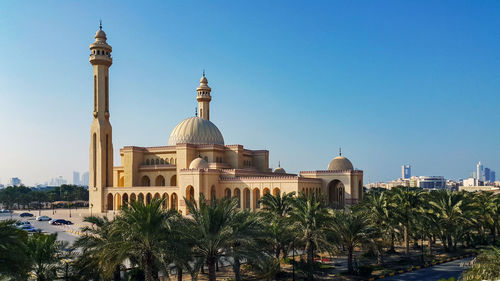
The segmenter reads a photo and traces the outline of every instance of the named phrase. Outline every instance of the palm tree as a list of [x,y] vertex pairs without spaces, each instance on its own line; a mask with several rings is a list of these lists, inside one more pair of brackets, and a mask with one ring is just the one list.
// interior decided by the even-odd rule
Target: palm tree
[[285,257],[286,255],[287,245],[289,245],[293,239],[293,234],[290,230],[291,222],[289,215],[293,207],[293,203],[295,192],[283,193],[283,196],[279,193],[274,195],[268,194],[261,198],[261,203],[263,206],[263,210],[260,214],[265,222],[266,231],[270,237],[273,247],[275,257],[279,260],[281,252]]
[[313,280],[313,275],[314,251],[324,246],[330,245],[326,238],[326,229],[330,216],[327,208],[324,207],[320,199],[315,195],[307,197],[301,193],[294,202],[294,207],[291,213],[291,218],[293,222],[293,230],[299,240],[305,244],[305,251],[307,255],[308,273],[308,280]]
[[185,218],[184,222],[189,230],[185,232],[186,237],[195,244],[193,250],[196,256],[204,259],[207,263],[209,271],[209,281],[216,281],[216,263],[219,258],[225,254],[225,250],[231,247],[237,234],[234,231],[233,225],[235,222],[235,217],[237,210],[237,202],[235,198],[229,199],[211,200],[208,205],[202,193],[199,200],[199,207],[196,203],[189,200],[185,200],[189,210],[189,216]]
[[465,271],[462,275],[460,280],[468,281],[483,280],[500,280],[500,249],[495,248],[491,248],[481,252],[472,262],[472,266]]
[[353,252],[355,247],[360,245],[368,240],[373,233],[373,228],[369,224],[368,219],[363,212],[354,212],[349,210],[344,212],[340,211],[335,212],[332,227],[333,234],[341,244],[347,248],[348,254],[348,271],[351,275],[354,272],[353,267]]
[[60,241],[57,241],[57,234],[48,234],[50,235],[36,233],[28,238],[27,243],[28,250],[33,261],[32,271],[38,281],[54,280],[57,276],[57,271],[61,264],[63,256],[62,251],[66,244]]
[[429,203],[433,208],[432,212],[437,218],[441,231],[440,231],[442,239],[443,245],[447,251],[452,250],[453,244],[453,238],[452,236],[455,232],[458,225],[463,220],[462,211],[461,207],[463,202],[462,197],[458,193],[450,191],[442,191],[435,194]]
[[401,224],[403,228],[403,233],[405,244],[405,252],[406,256],[409,256],[409,233],[412,220],[419,203],[419,198],[423,190],[413,188],[411,189],[407,187],[397,187],[392,189],[394,203],[397,207],[396,209],[398,220]]
[[[117,217],[113,223],[109,234],[114,237],[119,237],[120,239],[114,239],[105,246],[106,251],[102,257],[105,260],[111,260],[122,261],[130,257],[138,263],[144,272],[145,280],[150,281],[158,279],[157,274],[160,263],[165,261],[165,254],[163,249],[167,248],[165,244],[176,242],[168,238],[175,223],[181,216],[174,210],[167,211],[162,208],[164,200],[155,198],[147,205],[140,201],[132,202],[122,208],[121,214]],[[161,264],[167,268],[168,263]]]
[[374,228],[376,234],[373,238],[373,243],[375,244],[377,251],[377,263],[380,265],[384,263],[383,256],[383,249],[386,244],[386,241],[392,238],[393,228],[391,224],[392,222],[390,214],[390,208],[393,204],[390,203],[386,192],[379,192],[375,193],[368,193],[364,198],[361,207],[360,207],[370,221]]
[[[257,214],[247,210],[243,210],[235,213],[232,224],[232,229],[233,235],[230,240],[231,242],[225,250],[226,257],[232,257],[232,265],[236,281],[241,281],[240,270],[241,262],[246,261],[252,264],[263,259],[267,256],[264,254],[265,248],[265,236],[267,233],[263,231],[263,226],[260,218]],[[279,269],[279,261],[278,263],[278,271]]]
[[494,241],[496,240],[495,226],[497,219],[497,210],[498,208],[497,197],[491,192],[482,191],[474,195],[473,200],[471,206],[474,210],[478,223],[482,245],[486,243],[486,229],[489,229]]
[[87,280],[93,280],[110,279],[114,273],[114,280],[119,280],[120,266],[124,260],[116,259],[105,259],[102,257],[106,255],[107,245],[117,240],[121,239],[121,235],[114,233],[114,238],[111,234],[112,221],[109,221],[107,217],[93,217],[85,217],[83,222],[91,223],[92,227],[87,226],[82,228],[82,232],[86,234],[77,239],[74,244],[75,248],[81,249],[81,254],[74,262],[73,268],[75,277],[82,281]]
[[26,232],[18,229],[13,226],[14,220],[5,220],[0,222],[0,276],[10,277],[15,280],[21,280],[26,279],[27,271],[31,264],[31,260],[28,254],[26,243],[28,238]]

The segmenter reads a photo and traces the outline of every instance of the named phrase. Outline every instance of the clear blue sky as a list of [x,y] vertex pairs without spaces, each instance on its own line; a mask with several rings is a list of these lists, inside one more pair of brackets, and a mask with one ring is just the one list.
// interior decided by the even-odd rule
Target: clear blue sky
[[1,1],[0,6],[0,54],[0,177],[3,184],[11,177],[18,176],[28,185],[61,175],[71,180],[71,171],[88,171],[89,132],[92,116],[92,68],[88,61],[89,45],[101,19],[113,50],[114,62],[110,74],[111,116],[115,154],[125,145],[150,146],[166,145],[170,132],[179,121],[194,114],[195,92],[202,70],[206,69],[213,96],[211,119],[221,130],[227,144],[242,144],[251,149],[269,149],[271,166],[277,166],[279,159],[286,171],[325,169],[330,159],[337,155],[339,146],[356,167],[365,171],[365,181],[388,180],[399,177],[402,164],[411,163],[414,175],[440,175],[455,179],[469,176],[478,160],[500,173],[500,94],[500,1],[463,1]]

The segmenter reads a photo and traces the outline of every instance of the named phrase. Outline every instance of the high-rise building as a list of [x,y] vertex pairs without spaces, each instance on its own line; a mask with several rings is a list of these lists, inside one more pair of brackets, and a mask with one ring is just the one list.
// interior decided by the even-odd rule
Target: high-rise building
[[410,179],[411,177],[411,166],[409,165],[403,165],[402,168],[402,179]]
[[484,180],[484,173],[483,166],[480,161],[479,162],[476,167],[476,178],[479,180]]
[[80,185],[80,173],[76,171],[74,171],[73,174],[73,184],[76,185]]
[[10,179],[9,184],[11,186],[21,186],[22,184],[21,178],[20,180],[18,177],[14,177]]
[[495,171],[491,170],[490,173],[490,182],[494,183],[496,180],[496,176],[495,178],[496,174],[495,176]]
[[485,182],[489,182],[490,180],[490,169],[486,167],[484,169],[484,180]]
[[82,175],[81,179],[81,183],[79,183],[83,186],[88,186],[89,184],[89,172],[84,172]]

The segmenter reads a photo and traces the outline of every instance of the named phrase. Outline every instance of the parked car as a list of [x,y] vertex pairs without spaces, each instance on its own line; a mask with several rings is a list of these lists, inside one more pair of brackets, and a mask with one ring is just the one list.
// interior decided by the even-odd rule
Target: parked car
[[6,209],[0,209],[0,213],[10,213],[13,211]]
[[30,213],[28,213],[24,212],[26,213],[22,213],[18,216],[23,217],[33,217],[34,215]]
[[50,217],[46,216],[40,216],[35,219],[38,221],[50,221],[51,219]]
[[18,221],[13,224],[16,226],[16,227],[21,229],[23,226],[27,225],[31,225],[30,222],[26,221]]
[[23,225],[21,228],[21,229],[26,231],[29,232],[39,232],[37,233],[41,232],[41,229],[36,228],[31,225]]
[[62,219],[54,219],[49,221],[49,224],[54,225],[69,225],[74,224],[70,221],[69,221]]

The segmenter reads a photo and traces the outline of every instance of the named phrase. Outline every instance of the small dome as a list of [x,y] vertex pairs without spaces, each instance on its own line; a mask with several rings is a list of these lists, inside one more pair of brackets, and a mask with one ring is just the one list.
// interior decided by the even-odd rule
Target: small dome
[[190,117],[180,122],[172,131],[169,138],[168,145],[174,146],[179,143],[200,144],[213,144],[224,145],[224,140],[222,135],[217,126],[210,121],[199,117]]
[[95,39],[102,39],[106,40],[107,38],[105,32],[101,29],[100,29],[96,32],[95,37]]
[[286,174],[286,172],[282,167],[278,167],[274,169],[273,173],[282,174]]
[[204,160],[205,159],[199,157],[199,158],[194,159],[190,164],[189,167],[189,169],[205,169],[209,168],[208,162]]
[[328,166],[328,170],[354,170],[352,163],[346,158],[342,156],[338,156],[331,160]]
[[205,75],[204,74],[200,80],[200,84],[208,84],[208,81]]

